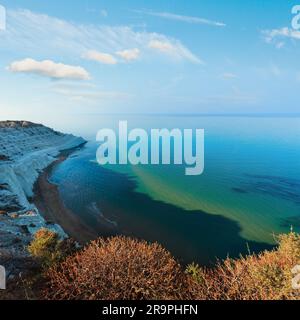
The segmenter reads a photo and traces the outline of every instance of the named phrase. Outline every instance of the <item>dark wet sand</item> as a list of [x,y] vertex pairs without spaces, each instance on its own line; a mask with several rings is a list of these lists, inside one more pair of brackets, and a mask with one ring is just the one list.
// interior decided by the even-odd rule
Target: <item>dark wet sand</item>
[[61,156],[41,173],[35,185],[34,190],[35,197],[34,198],[34,203],[45,220],[60,225],[68,235],[77,241],[81,244],[84,244],[97,237],[97,234],[90,228],[81,221],[81,219],[74,214],[66,207],[61,198],[57,186],[49,182],[49,175],[54,166],[65,160],[67,156]]

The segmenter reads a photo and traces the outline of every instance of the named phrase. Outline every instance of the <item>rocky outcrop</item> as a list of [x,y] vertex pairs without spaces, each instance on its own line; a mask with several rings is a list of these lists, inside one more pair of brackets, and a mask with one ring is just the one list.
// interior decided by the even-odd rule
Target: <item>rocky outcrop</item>
[[77,147],[86,142],[83,139],[72,135],[60,133],[42,125],[24,121],[6,121],[0,123],[0,264],[6,267],[8,275],[14,276],[28,267],[26,261],[30,260],[26,248],[34,233],[41,228],[45,227],[54,230],[64,238],[66,235],[60,226],[47,223],[39,213],[36,207],[32,204],[30,200],[33,196],[33,186],[41,171],[51,164],[62,151]]

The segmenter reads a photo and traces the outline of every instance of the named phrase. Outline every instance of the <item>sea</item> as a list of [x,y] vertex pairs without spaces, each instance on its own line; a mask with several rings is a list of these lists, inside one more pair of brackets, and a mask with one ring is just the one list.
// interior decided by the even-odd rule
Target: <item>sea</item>
[[[276,245],[276,236],[294,230],[300,232],[300,116],[231,116],[221,115],[215,116],[187,115],[83,115],[76,127],[76,133],[80,134],[88,140],[86,145],[72,154],[67,160],[53,167],[50,176],[50,181],[58,186],[60,196],[68,208],[100,236],[107,237],[118,235],[123,235],[160,243],[182,263],[187,264],[194,262],[201,265],[209,266],[227,257],[233,258],[253,252],[257,253]],[[185,176],[185,165],[99,165],[96,160],[96,153],[100,143],[95,140],[98,130],[105,128],[112,129],[118,134],[119,121],[127,121],[129,129],[142,128],[148,132],[152,129],[205,129],[205,166],[203,174],[196,176]]]

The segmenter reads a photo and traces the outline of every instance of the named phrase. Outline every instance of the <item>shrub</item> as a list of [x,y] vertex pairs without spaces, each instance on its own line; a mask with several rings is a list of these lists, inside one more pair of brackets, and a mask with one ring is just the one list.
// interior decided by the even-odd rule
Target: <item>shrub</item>
[[39,260],[44,268],[48,268],[54,264],[59,262],[75,250],[75,244],[72,240],[66,239],[68,240],[60,240],[58,234],[45,228],[43,228],[36,232],[33,240],[28,247],[28,250],[31,255]]
[[295,266],[300,264],[300,236],[292,231],[290,234],[278,236],[278,249],[264,252],[258,255],[251,255],[235,260],[227,258],[223,263],[220,262],[215,269],[207,269],[194,265],[190,265],[187,269],[187,273],[190,274],[198,286],[197,292],[199,299],[220,300],[269,300],[300,299],[299,291],[293,290],[292,285],[292,279],[294,276],[291,271]]
[[44,292],[46,298],[60,300],[68,299],[99,300],[120,300],[127,299],[131,300],[144,299],[150,300],[155,299],[189,299],[193,297],[189,290],[189,278],[182,270],[180,266],[174,259],[169,252],[157,244],[149,244],[144,241],[140,241],[124,237],[116,237],[105,240],[101,238],[93,242],[82,251],[68,258],[62,263],[51,268],[47,273],[48,281],[47,288]]

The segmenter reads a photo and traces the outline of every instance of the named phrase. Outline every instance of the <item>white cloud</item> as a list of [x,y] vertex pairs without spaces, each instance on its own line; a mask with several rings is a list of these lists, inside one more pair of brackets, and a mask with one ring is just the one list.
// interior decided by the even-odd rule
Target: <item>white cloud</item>
[[269,43],[274,43],[277,49],[278,48],[279,49],[283,47],[285,43],[284,43],[283,39],[289,39],[300,40],[300,31],[295,30],[287,27],[282,27],[284,28],[268,30],[263,30],[262,33],[266,42]]
[[194,63],[201,64],[203,64],[203,61],[202,61],[179,43],[174,43],[167,40],[161,40],[153,39],[155,40],[152,40],[148,43],[148,47],[155,50],[173,57],[173,58],[178,59],[186,59]]
[[116,54],[125,60],[129,62],[135,60],[139,58],[140,54],[140,50],[137,48],[133,48],[135,49],[129,49],[121,51],[116,52]]
[[[93,61],[97,61],[97,62],[105,64],[114,65],[118,63],[118,60],[111,54],[99,52],[94,50],[89,50],[91,51],[88,51],[84,54],[81,56],[85,59]],[[140,50],[137,48],[133,48],[135,49],[130,49],[119,51],[118,50],[115,54],[124,60],[128,62],[133,61],[138,59],[140,55]]]
[[224,27],[227,25],[222,22],[213,21],[208,19],[197,17],[181,15],[176,14],[167,12],[157,12],[145,10],[134,10],[135,12],[145,14],[162,18],[176,21],[189,23],[194,24],[204,24],[219,27]]
[[17,73],[27,73],[36,74],[50,78],[61,79],[86,80],[90,79],[90,75],[84,68],[77,66],[73,66],[60,63],[56,63],[50,60],[39,61],[32,59],[28,58],[23,60],[12,62],[8,68],[9,71]]
[[113,55],[96,51],[94,50],[89,50],[91,51],[87,51],[82,57],[88,60],[96,61],[100,63],[113,65],[117,64],[117,61]]
[[134,30],[133,27],[125,26],[92,25],[78,24],[46,15],[34,13],[28,10],[8,10],[8,23],[6,32],[0,33],[0,50],[4,49],[16,52],[21,52],[29,56],[56,56],[67,59],[77,59],[92,50],[99,53],[106,52],[120,52],[127,48],[136,48],[143,52],[143,55],[154,59],[153,50],[150,50],[148,44],[152,41],[167,42],[172,49],[181,60],[185,60],[194,63],[199,63],[200,59],[196,56],[178,40],[162,34],[151,32]]

